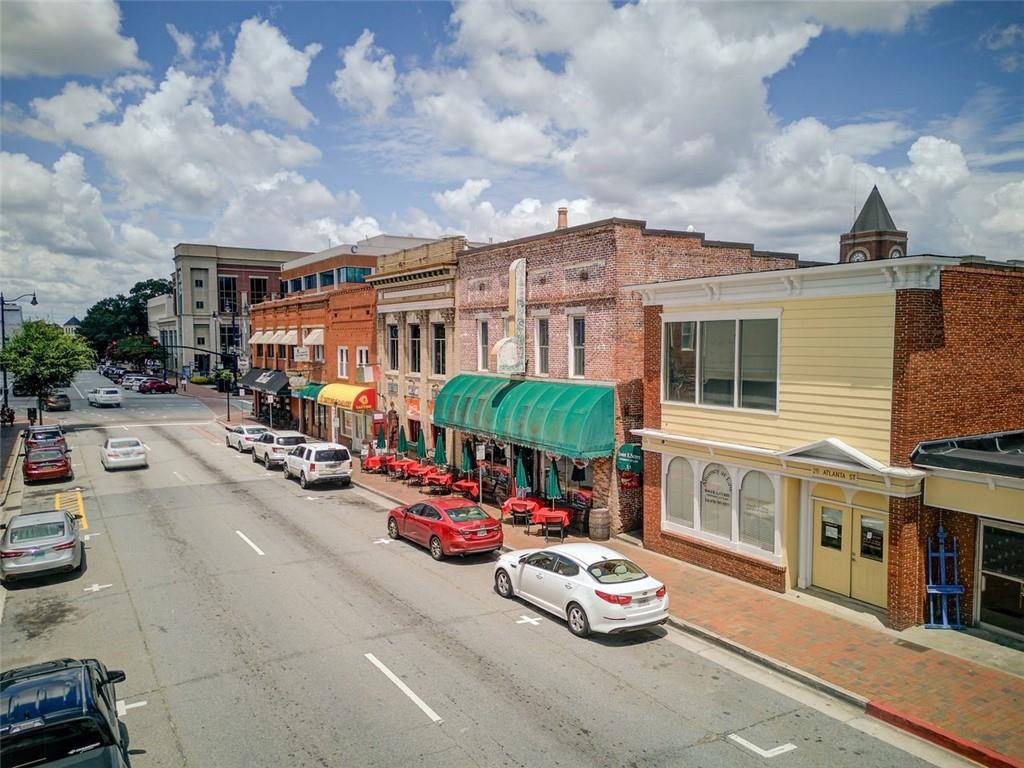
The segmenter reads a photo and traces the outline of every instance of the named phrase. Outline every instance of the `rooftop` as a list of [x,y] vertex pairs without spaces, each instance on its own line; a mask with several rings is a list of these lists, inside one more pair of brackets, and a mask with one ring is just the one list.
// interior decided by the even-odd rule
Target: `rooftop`
[[962,437],[954,437],[919,443],[910,457],[915,466],[930,469],[947,469],[1024,479],[1024,429],[1012,431]]

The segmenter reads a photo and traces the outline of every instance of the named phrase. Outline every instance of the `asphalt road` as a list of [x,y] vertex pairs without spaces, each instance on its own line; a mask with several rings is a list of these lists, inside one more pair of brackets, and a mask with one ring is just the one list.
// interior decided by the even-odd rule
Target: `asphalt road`
[[[223,434],[204,405],[180,396],[126,394],[124,409],[89,410],[73,390],[73,410],[66,417],[77,475],[75,482],[34,487],[23,493],[17,480],[10,504],[25,510],[52,508],[53,492],[82,487],[88,527],[87,569],[80,575],[27,582],[8,591],[0,630],[5,668],[61,656],[96,657],[128,674],[118,690],[137,768],[152,766],[676,766],[882,767],[930,765],[900,748],[909,748],[938,765],[960,765],[957,759],[854,717],[840,707],[671,630],[584,641],[572,637],[563,623],[494,593],[489,555],[436,563],[419,547],[385,538],[383,500],[357,488],[305,490],[224,447]],[[140,436],[150,451],[150,469],[104,473],[97,448],[107,434]],[[80,391],[105,382],[89,372],[75,381]]]

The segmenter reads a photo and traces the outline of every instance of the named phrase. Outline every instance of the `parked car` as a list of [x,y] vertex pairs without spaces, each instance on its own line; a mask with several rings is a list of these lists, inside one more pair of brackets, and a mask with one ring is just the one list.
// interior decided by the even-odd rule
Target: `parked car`
[[663,624],[667,620],[669,602],[665,586],[645,573],[640,567],[612,549],[598,544],[576,543],[556,545],[543,550],[529,549],[502,553],[494,567],[495,589],[504,598],[519,596],[540,608],[567,621],[570,632],[583,638],[592,632],[615,634]]
[[239,452],[251,451],[254,443],[260,436],[268,431],[267,427],[250,425],[242,425],[233,427],[227,427],[227,433],[225,436],[225,442],[228,448],[233,448]]
[[70,480],[75,478],[69,455],[70,449],[64,450],[58,447],[50,448],[36,448],[28,451],[22,464],[23,478],[25,483],[47,480]]
[[127,679],[123,671],[109,670],[98,660],[65,658],[8,670],[0,675],[0,763],[9,767],[46,765],[73,766],[77,768],[129,768],[129,733],[117,716],[117,698],[115,686]]
[[252,462],[262,462],[267,469],[277,465],[284,465],[287,454],[295,447],[306,442],[306,437],[299,432],[288,430],[268,430],[252,443]]
[[120,390],[115,388],[95,388],[88,391],[87,396],[87,401],[90,406],[103,406],[122,407],[122,395]]
[[285,478],[296,478],[303,489],[312,484],[337,483],[347,486],[351,483],[352,464],[351,455],[346,447],[340,444],[325,442],[301,444],[286,455],[283,472]]
[[500,522],[491,517],[472,500],[460,498],[441,498],[425,502],[419,502],[393,509],[388,513],[387,527],[388,535],[393,539],[406,538],[427,547],[435,560],[440,560],[447,555],[497,551],[503,546],[503,536]]
[[16,579],[39,576],[56,572],[74,571],[80,569],[82,563],[83,547],[76,518],[62,510],[15,515],[5,526],[0,542],[0,578],[6,583]]
[[176,386],[170,383],[157,379],[153,378],[144,380],[139,383],[137,388],[139,392],[144,394],[149,393],[172,393],[176,392]]
[[111,438],[105,441],[101,449],[101,462],[105,470],[128,468],[148,468],[148,456],[145,446],[140,439],[133,437],[124,437],[122,438]]
[[147,378],[145,375],[132,373],[124,375],[119,382],[123,389],[127,390],[135,388],[137,381]]
[[25,448],[26,452],[40,448],[56,447],[65,450],[67,446],[66,437],[61,427],[57,425],[37,425],[28,427],[24,431]]
[[68,395],[64,393],[56,393],[47,396],[43,403],[45,410],[50,411],[59,411],[57,410],[67,411],[71,411],[71,401]]

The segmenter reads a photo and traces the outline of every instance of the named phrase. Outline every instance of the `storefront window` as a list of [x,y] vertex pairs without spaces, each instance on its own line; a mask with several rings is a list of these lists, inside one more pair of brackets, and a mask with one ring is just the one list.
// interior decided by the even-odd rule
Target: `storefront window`
[[696,355],[695,342],[696,322],[670,322],[665,324],[664,357],[664,400],[669,401],[691,403],[695,401],[696,385]]
[[704,470],[701,486],[701,530],[730,539],[732,530],[732,480],[727,469],[719,464],[711,464]]
[[399,364],[399,338],[398,325],[387,325],[387,342],[388,364],[390,370],[398,370]]
[[776,406],[777,368],[777,340],[778,322],[773,319],[753,319],[740,321],[740,407],[768,410],[774,410]]
[[408,327],[408,354],[409,372],[414,373],[419,373],[421,369],[421,336],[419,324],[410,324]]
[[774,487],[769,477],[763,473],[752,471],[745,474],[741,487],[739,515],[739,523],[740,541],[770,552],[774,552],[775,509],[775,496]]
[[701,403],[713,405],[732,406],[734,398],[735,374],[735,344],[736,322],[731,320],[709,321],[701,323]]
[[693,528],[693,471],[687,459],[677,457],[672,459],[669,464],[665,482],[666,506],[667,519],[671,522]]

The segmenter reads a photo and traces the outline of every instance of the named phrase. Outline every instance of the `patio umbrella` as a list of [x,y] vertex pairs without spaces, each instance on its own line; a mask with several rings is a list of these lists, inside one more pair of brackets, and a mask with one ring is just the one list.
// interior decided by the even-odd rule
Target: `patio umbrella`
[[516,458],[515,477],[515,486],[517,491],[521,490],[525,492],[529,490],[529,485],[521,455]]
[[434,464],[439,467],[447,464],[448,462],[446,454],[445,439],[443,435],[440,435],[435,445]]
[[470,447],[468,441],[463,441],[463,456],[462,460],[463,466],[462,468],[465,473],[472,473],[475,469],[475,465]]
[[549,465],[546,487],[546,494],[551,501],[553,510],[555,500],[563,498],[559,483],[556,465],[552,461]]
[[408,444],[404,428],[405,427],[400,425],[397,442],[397,449],[398,453],[404,453],[408,451]]
[[381,425],[378,432],[376,446],[380,450],[386,450],[386,442],[385,433],[383,425]]
[[416,457],[421,461],[426,458],[426,451],[424,434],[421,430],[418,436],[416,446]]

